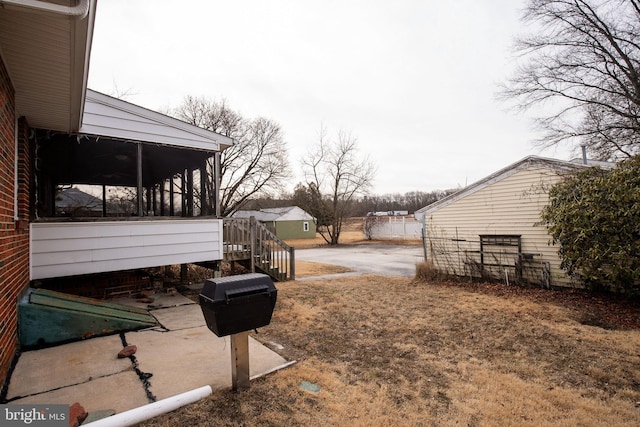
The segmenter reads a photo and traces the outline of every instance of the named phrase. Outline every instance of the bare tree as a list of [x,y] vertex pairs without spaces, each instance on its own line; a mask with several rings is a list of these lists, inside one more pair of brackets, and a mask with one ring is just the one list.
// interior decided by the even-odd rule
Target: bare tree
[[218,101],[213,101],[204,97],[186,96],[183,103],[172,111],[173,115],[191,124],[223,135],[235,139],[241,139],[243,132],[243,119],[239,114],[228,107],[226,100]]
[[544,133],[539,143],[543,146],[551,146],[564,142],[586,145],[592,155],[602,160],[630,157],[640,151],[640,0],[530,0],[524,12],[524,20],[534,25],[536,33],[517,39],[516,48],[526,61],[502,89],[500,94],[501,98],[513,101],[517,107],[524,109],[540,106],[550,110],[536,120]]
[[358,157],[357,139],[349,134],[342,131],[338,132],[335,140],[327,140],[325,128],[322,126],[318,143],[302,161],[303,169],[305,175],[307,192],[312,205],[304,208],[310,208],[310,213],[316,217],[319,232],[327,243],[334,245],[338,244],[343,221],[351,215],[354,204],[358,196],[366,194],[370,188],[376,169],[373,163],[366,157],[362,158]]
[[[220,102],[212,101],[202,97],[189,97],[185,98],[183,104],[174,110],[173,115],[189,123],[229,137],[234,140],[234,145],[222,151],[220,170],[221,182],[220,195],[222,216],[228,216],[235,212],[251,197],[268,195],[273,192],[281,191],[285,181],[290,177],[290,169],[287,156],[287,149],[280,126],[272,120],[262,117],[247,119],[229,108],[224,100]],[[212,186],[211,181],[206,184]],[[213,167],[211,160],[209,166]]]

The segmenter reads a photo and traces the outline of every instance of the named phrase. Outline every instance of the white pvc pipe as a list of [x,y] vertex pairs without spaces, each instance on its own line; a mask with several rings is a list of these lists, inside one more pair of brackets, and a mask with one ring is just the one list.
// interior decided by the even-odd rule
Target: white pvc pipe
[[87,16],[89,10],[90,0],[77,0],[76,6],[67,6],[50,3],[39,0],[0,0],[0,8],[15,7],[28,9],[40,12],[46,12],[64,15],[74,18],[82,19]]
[[149,404],[136,408],[83,425],[83,426],[100,427],[120,427],[131,426],[160,415],[170,412],[188,404],[193,403],[208,396],[213,392],[209,385],[202,387]]

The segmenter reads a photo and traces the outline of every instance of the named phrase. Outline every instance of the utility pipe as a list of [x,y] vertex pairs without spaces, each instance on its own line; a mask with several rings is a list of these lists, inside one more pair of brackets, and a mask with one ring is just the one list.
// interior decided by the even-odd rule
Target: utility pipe
[[583,164],[586,165],[588,164],[587,149],[586,145],[582,144],[584,145],[581,145],[582,153]]
[[15,148],[14,151],[14,221],[19,221],[20,217],[19,216],[19,164],[19,120],[16,112],[15,114],[14,141]]
[[172,411],[184,406],[195,402],[208,396],[212,393],[212,389],[209,385],[195,389],[149,404],[139,407],[83,425],[93,427],[122,427],[131,426]]
[[7,8],[29,9],[33,11],[53,13],[67,16],[74,19],[84,19],[89,12],[90,0],[77,0],[75,6],[67,6],[55,4],[39,0],[0,0],[0,9]]

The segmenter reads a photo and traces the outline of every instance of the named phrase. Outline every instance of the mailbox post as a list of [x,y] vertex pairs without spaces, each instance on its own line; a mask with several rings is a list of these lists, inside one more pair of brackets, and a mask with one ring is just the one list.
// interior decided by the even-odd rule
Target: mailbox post
[[248,332],[246,331],[231,335],[232,379],[232,387],[233,391],[245,390],[249,388],[250,384],[249,359],[248,338]]
[[234,391],[245,389],[249,387],[249,364],[248,331],[260,327],[269,325],[277,297],[277,291],[270,277],[264,274],[252,273],[241,275],[209,279],[205,283],[199,296],[199,300],[208,328],[219,337],[231,335],[232,387]]

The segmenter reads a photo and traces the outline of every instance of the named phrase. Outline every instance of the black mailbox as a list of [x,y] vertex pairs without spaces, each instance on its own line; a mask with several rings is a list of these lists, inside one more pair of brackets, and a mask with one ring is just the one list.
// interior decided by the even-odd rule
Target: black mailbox
[[272,314],[276,303],[277,291],[270,277],[264,274],[252,273],[206,280],[199,296],[199,300],[208,328],[219,337],[230,335],[268,325],[271,320]]

